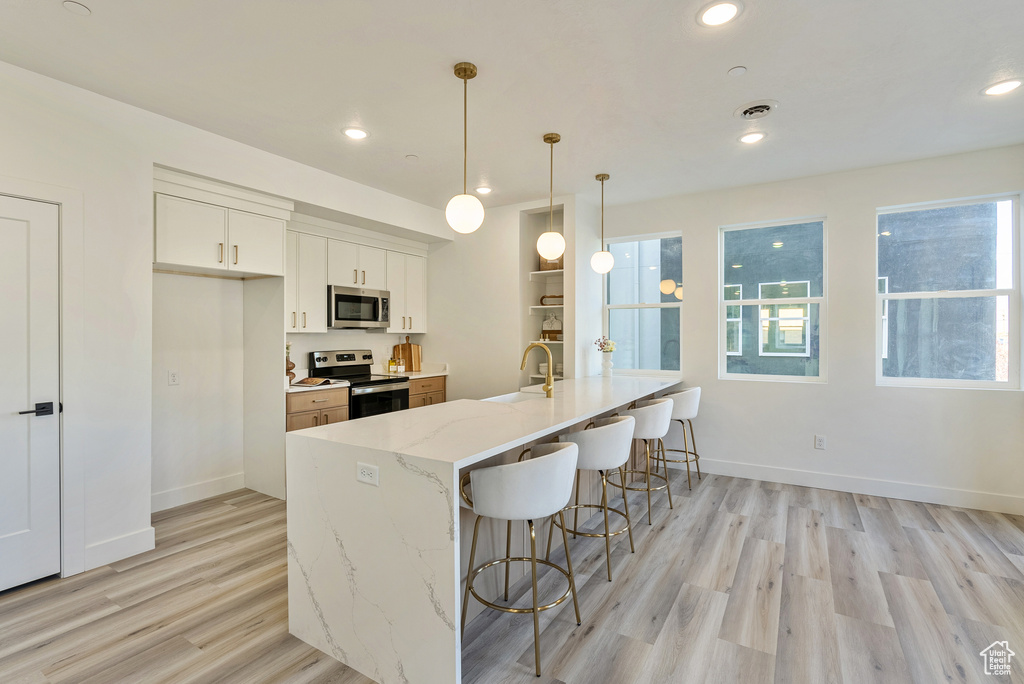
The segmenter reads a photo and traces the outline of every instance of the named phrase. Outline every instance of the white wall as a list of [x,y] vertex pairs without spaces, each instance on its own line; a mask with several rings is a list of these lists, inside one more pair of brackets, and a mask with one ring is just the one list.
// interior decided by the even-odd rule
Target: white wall
[[[876,387],[875,382],[875,207],[1024,191],[1024,145],[921,161],[613,207],[607,210],[606,234],[620,236],[646,232],[683,231],[683,372],[687,384],[703,387],[701,414],[695,425],[700,452],[707,471],[852,491],[1024,513],[1024,392],[1016,391]],[[718,226],[817,215],[827,216],[828,246],[828,384],[718,380]],[[814,433],[827,436],[827,451],[813,450]]]
[[[242,281],[236,280],[153,274],[153,383],[152,490],[153,510],[157,511],[241,487],[243,467],[243,350]],[[170,387],[166,373],[173,370],[179,373],[179,385]]]
[[449,234],[441,211],[376,190],[0,62],[0,190],[34,197],[71,198],[62,215],[63,363],[62,375],[65,520],[73,534],[65,534],[65,575],[100,565],[151,548],[154,534],[150,525],[153,286],[152,272],[153,165],[161,165],[436,236]]

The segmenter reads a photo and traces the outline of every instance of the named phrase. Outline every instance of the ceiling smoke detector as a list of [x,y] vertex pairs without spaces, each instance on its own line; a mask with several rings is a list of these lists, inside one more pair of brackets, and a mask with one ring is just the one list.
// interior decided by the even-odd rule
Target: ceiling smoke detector
[[734,111],[734,116],[747,120],[756,120],[764,118],[770,113],[779,108],[779,102],[772,100],[761,100],[745,104]]

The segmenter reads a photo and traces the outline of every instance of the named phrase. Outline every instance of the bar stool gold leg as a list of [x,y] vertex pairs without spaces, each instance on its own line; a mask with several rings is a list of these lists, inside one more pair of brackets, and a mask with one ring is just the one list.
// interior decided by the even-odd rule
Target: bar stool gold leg
[[667,464],[667,458],[663,439],[659,438],[659,447],[662,461],[665,468],[665,474],[666,488],[670,509],[674,508],[673,504],[669,479],[669,472]]
[[608,513],[607,480],[604,471],[599,471],[602,479],[602,506],[604,518],[606,553],[606,562],[609,583],[612,581],[612,573],[610,557],[610,531]]
[[546,561],[550,561],[550,553],[552,544],[554,525],[554,516],[551,516],[549,524],[549,530],[547,538],[547,546],[545,558]]
[[468,607],[468,603],[470,596],[470,587],[474,565],[475,553],[477,545],[479,527],[482,517],[478,516],[474,526],[474,531],[469,560],[465,594],[462,607],[462,619],[461,624],[462,632],[464,635]]
[[686,425],[683,421],[679,421],[681,426],[684,443],[684,453],[686,461],[688,489],[692,489],[691,478],[689,449],[686,431]]
[[[511,546],[512,522],[508,521],[507,526],[506,549],[506,558],[511,557]],[[509,578],[509,563],[505,563],[504,601],[508,602]]]
[[644,440],[646,459],[646,479],[647,491],[648,513],[649,525],[653,524],[652,520],[653,516],[652,512],[651,495],[651,467],[650,460],[651,456],[650,451],[650,444],[648,440]]
[[538,591],[536,561],[536,539],[534,523],[531,519],[528,523],[530,532],[531,548],[532,595],[533,603],[533,617],[535,637],[535,653],[536,673],[539,678],[541,675],[540,652],[539,639],[539,624]]
[[[623,487],[624,508],[627,525],[628,534],[630,543],[631,553],[635,553],[631,524],[628,502],[627,490]],[[620,466],[620,481],[624,484],[626,481],[626,475],[624,466]]]
[[699,455],[697,452],[695,444],[695,438],[693,433],[692,420],[688,419],[688,423],[690,428],[690,443],[693,449],[693,453],[694,461],[696,468],[699,481],[701,478],[699,463]]
[[574,530],[573,539],[578,538],[575,532],[578,528],[578,519],[580,492],[580,477],[581,473],[578,469],[576,472],[575,489],[575,505],[578,507],[574,509]]
[[578,603],[574,576],[565,526],[564,517],[560,510],[558,514],[560,521],[565,551],[569,581],[577,621],[577,625],[581,625],[581,616]]

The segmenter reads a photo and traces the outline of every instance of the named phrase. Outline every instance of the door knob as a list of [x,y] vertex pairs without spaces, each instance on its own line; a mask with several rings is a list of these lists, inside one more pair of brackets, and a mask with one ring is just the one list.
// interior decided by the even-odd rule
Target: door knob
[[35,403],[35,410],[28,410],[19,412],[19,415],[26,415],[30,414],[38,416],[53,415],[53,402],[45,402],[43,403]]

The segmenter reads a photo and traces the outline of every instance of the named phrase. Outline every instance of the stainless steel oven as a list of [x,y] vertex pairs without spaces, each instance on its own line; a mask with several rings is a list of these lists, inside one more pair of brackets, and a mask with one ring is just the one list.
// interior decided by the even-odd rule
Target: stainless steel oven
[[387,328],[390,323],[390,292],[384,291],[336,286],[329,286],[329,327],[333,329],[356,328]]
[[333,382],[345,381],[350,385],[349,419],[355,419],[409,408],[409,394],[410,384],[406,376],[372,375],[373,358],[371,350],[336,350],[332,351],[316,351],[309,354],[309,376],[329,379]]
[[350,390],[350,404],[349,409],[350,419],[354,419],[396,411],[409,409],[409,385],[407,381],[382,384],[373,384],[361,386],[353,384]]

